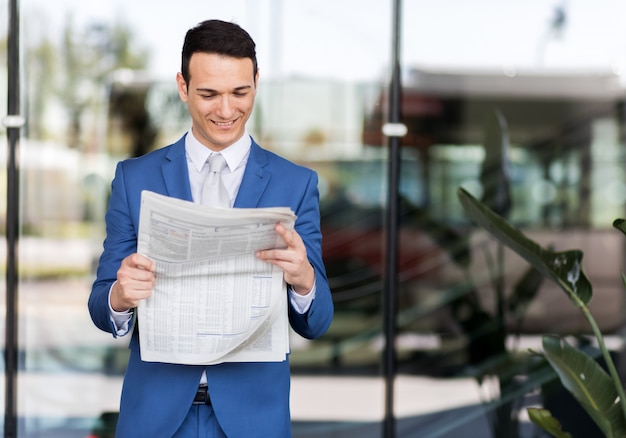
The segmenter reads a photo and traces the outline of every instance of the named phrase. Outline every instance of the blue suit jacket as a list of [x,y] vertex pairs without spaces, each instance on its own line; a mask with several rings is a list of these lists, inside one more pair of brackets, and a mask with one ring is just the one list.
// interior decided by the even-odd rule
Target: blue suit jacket
[[[265,363],[225,363],[208,367],[142,362],[136,325],[130,343],[131,352],[123,385],[117,433],[117,438],[164,437],[172,436],[184,419],[191,405],[202,371],[206,370],[213,408],[223,431],[230,437],[291,437],[289,405],[290,374],[288,361]],[[142,156],[120,162],[117,166],[106,218],[106,239],[89,300],[89,311],[96,326],[115,335],[115,329],[109,317],[108,293],[123,258],[136,251],[141,190],[148,190],[173,197],[192,200],[183,138],[174,144]],[[292,328],[304,338],[320,337],[330,325],[333,314],[333,305],[322,260],[318,200],[317,177],[315,172],[292,163],[259,147],[253,140],[247,165],[234,206],[244,208],[287,206],[298,215],[295,227],[305,243],[309,259],[316,272],[316,296],[308,312],[299,315],[289,304],[289,318]]]

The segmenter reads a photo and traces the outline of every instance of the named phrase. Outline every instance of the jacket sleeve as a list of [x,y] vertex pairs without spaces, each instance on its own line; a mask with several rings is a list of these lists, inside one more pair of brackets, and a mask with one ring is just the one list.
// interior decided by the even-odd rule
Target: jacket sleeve
[[304,241],[309,261],[315,270],[316,284],[315,297],[307,312],[301,314],[289,304],[289,317],[292,328],[300,335],[309,339],[318,338],[326,332],[332,321],[334,310],[331,294],[322,258],[322,238],[320,224],[318,181],[317,174],[311,171],[299,206],[296,211],[297,218],[295,228]]
[[91,318],[96,326],[103,331],[111,333],[115,338],[118,334],[110,316],[109,303],[109,292],[112,285],[116,280],[117,272],[123,259],[136,251],[136,229],[129,206],[124,179],[124,165],[122,161],[117,166],[112,186],[108,209],[105,217],[106,227],[106,235],[103,252],[100,258],[96,275],[88,301],[88,306]]

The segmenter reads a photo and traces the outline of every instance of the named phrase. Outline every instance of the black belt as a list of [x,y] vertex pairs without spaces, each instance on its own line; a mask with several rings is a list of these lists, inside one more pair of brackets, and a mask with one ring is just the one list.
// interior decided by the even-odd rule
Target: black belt
[[201,404],[210,405],[211,403],[210,396],[208,392],[208,386],[206,385],[201,385],[199,386],[192,404],[196,405],[197,404]]

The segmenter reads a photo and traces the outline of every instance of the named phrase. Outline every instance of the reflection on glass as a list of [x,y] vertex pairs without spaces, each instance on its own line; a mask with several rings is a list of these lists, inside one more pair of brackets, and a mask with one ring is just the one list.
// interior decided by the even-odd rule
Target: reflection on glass
[[[603,71],[600,57],[568,59],[573,44],[591,43],[595,54],[613,47],[619,38],[592,43],[589,31],[599,22],[594,10],[602,10],[607,21],[623,15],[622,6],[608,1],[603,9],[574,4],[589,21],[586,32],[563,25],[559,40],[547,23],[540,30],[528,25],[554,12],[546,5],[493,6],[491,19],[473,18],[476,4],[433,2],[404,2],[402,119],[410,131],[402,141],[399,277],[398,414],[405,428],[420,436],[454,436],[457,431],[490,429],[490,412],[477,414],[489,388],[498,393],[502,379],[490,365],[537,347],[538,334],[585,332],[585,323],[552,286],[545,282],[519,322],[514,309],[506,310],[504,320],[497,320],[498,300],[492,286],[503,277],[507,296],[527,267],[508,252],[503,258],[503,276],[493,275],[495,244],[473,229],[456,197],[459,185],[480,198],[485,192],[485,121],[497,108],[506,120],[509,158],[508,191],[512,206],[507,218],[544,245],[562,249],[577,247],[602,257],[585,257],[587,276],[600,284],[591,307],[609,334],[620,330],[623,299],[618,279],[624,256],[620,238],[610,233],[611,221],[624,213],[623,88],[610,63]],[[28,123],[21,146],[20,337],[19,415],[21,436],[104,436],[114,421],[127,354],[126,340],[107,339],[92,326],[85,304],[103,236],[103,221],[113,169],[118,160],[143,153],[177,139],[189,126],[175,87],[181,30],[191,26],[188,11],[198,7],[191,2],[94,2],[22,0],[23,97]],[[391,2],[344,0],[313,3],[239,0],[211,6],[217,15],[253,29],[260,46],[261,82],[249,129],[259,143],[319,172],[324,254],[338,312],[330,332],[316,343],[292,338],[294,435],[358,436],[380,419],[381,294],[385,252],[384,210],[387,204],[387,142],[380,130],[387,116]],[[541,385],[522,370],[515,377],[529,383],[520,392],[519,405]],[[320,392],[325,398],[316,412],[304,409],[303,395]],[[518,433],[532,427],[521,415]],[[331,391],[339,406],[330,403],[324,390]],[[428,399],[430,409],[418,405]]]

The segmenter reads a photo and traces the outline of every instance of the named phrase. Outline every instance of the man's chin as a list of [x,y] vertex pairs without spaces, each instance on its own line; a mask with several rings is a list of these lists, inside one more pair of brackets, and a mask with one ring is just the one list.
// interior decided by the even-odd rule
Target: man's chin
[[211,148],[213,149],[220,150],[224,149],[228,147],[237,141],[243,135],[242,133],[232,134],[233,133],[226,135],[216,135],[212,136],[211,141]]

